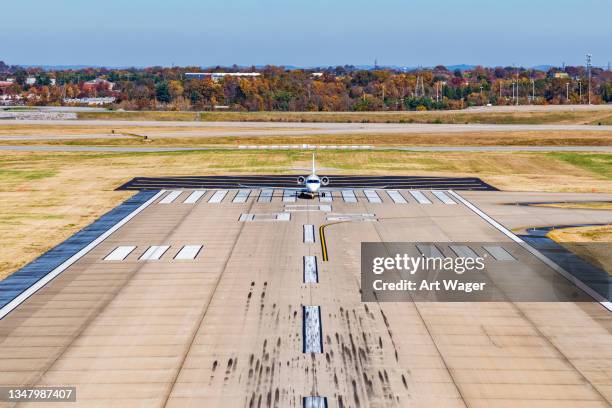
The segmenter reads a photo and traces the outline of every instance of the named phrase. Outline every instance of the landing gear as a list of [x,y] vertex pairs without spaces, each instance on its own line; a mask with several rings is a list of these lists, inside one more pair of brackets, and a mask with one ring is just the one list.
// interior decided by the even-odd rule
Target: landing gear
[[314,193],[302,192],[301,193],[300,191],[299,198],[308,199],[314,199],[315,195]]

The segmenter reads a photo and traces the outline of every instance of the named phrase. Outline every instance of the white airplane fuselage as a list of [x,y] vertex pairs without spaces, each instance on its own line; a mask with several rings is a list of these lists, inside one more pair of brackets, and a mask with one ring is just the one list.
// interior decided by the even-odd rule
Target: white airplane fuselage
[[305,193],[309,194],[309,195],[313,196],[317,194],[321,185],[321,181],[319,177],[315,174],[311,174],[305,179],[304,183],[305,189]]

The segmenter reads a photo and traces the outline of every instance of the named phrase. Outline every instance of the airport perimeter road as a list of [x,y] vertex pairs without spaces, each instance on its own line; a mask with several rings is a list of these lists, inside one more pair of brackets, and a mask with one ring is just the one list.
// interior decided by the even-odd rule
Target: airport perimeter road
[[[326,397],[330,407],[455,407],[526,406],[585,407],[608,406],[612,402],[610,313],[598,303],[361,303],[360,298],[360,242],[365,241],[475,241],[506,242],[510,239],[451,196],[437,196],[431,193],[348,190],[332,199],[304,200],[266,190],[212,190],[167,192],[0,321],[0,385],[76,385],[78,402],[52,405],[70,407],[303,407],[303,396]],[[528,212],[539,222],[557,221],[561,213],[566,222],[612,222],[612,211],[573,211],[498,205],[505,200],[520,199],[520,195],[494,192],[461,192],[463,196],[516,223]],[[348,218],[354,221],[333,224],[325,230],[329,261],[323,262],[317,227]],[[550,202],[550,196],[541,193],[538,198]],[[610,200],[610,194],[589,196]]]

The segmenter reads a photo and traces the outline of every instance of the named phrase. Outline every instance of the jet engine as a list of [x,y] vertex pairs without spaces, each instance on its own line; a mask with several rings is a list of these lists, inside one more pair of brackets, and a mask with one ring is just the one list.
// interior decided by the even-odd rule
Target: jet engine
[[330,181],[328,177],[324,176],[320,178],[321,184],[324,186],[328,185]]
[[301,176],[297,178],[297,184],[299,185],[303,185],[305,182],[305,177]]

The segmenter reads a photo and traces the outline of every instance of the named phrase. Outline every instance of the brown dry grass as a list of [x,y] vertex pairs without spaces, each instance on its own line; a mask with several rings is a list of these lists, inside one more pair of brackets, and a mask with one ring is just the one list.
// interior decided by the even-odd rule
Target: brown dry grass
[[[177,133],[193,131],[193,127],[176,127],[170,126],[166,127],[148,126],[118,126],[96,125],[79,125],[78,122],[69,122],[65,125],[12,124],[8,125],[0,123],[0,136],[51,136],[55,138],[59,138],[63,135],[109,135],[113,133],[118,134],[134,134],[145,135],[151,133]],[[202,127],[196,129],[205,136],[207,132],[222,131],[228,131],[227,127],[218,126]],[[231,127],[231,130],[237,132],[253,130],[262,130],[259,128],[245,126]],[[296,129],[289,126],[277,129],[281,130],[287,130]]]
[[467,111],[459,112],[438,111],[420,112],[202,112],[198,118],[197,112],[84,112],[78,114],[79,119],[150,120],[159,120],[166,121],[170,120],[189,121],[197,120],[206,121],[238,121],[293,122],[329,122],[358,123],[362,122],[379,123],[445,123],[532,124],[612,124],[612,114],[608,110],[595,110],[565,111],[541,111],[531,112],[527,111],[509,112],[471,112]]
[[559,229],[551,231],[548,236],[588,262],[612,274],[612,225],[598,226],[582,227]]
[[[280,145],[303,144],[330,145],[416,146],[612,146],[612,132],[585,131],[507,132],[425,133],[385,134],[293,135],[273,136],[274,130],[269,129],[270,136],[210,136],[206,131],[214,131],[207,129],[195,132],[191,129],[170,130],[146,127],[148,128],[121,128],[122,132],[116,131],[116,134],[150,136],[148,141],[135,137],[111,137],[102,133],[99,138],[74,140],[62,139],[62,135],[79,134],[89,135],[96,134],[95,129],[88,129],[84,132],[64,133],[57,133],[57,137],[41,140],[2,141],[2,143],[20,145],[42,145],[49,144],[56,145],[131,146],[159,146],[170,147],[260,145]],[[234,130],[238,132],[248,130],[243,128]],[[187,137],[184,132],[190,132]],[[49,132],[41,134],[55,134]]]
[[540,207],[563,208],[568,209],[582,209],[605,210],[612,210],[612,202],[565,202],[561,203],[553,203],[537,204],[533,204],[533,206]]
[[[263,152],[241,151],[194,151],[167,153],[60,153],[36,152],[3,152],[0,156],[0,234],[2,241],[0,256],[0,277],[5,276],[65,239],[128,197],[132,193],[112,191],[118,186],[136,176],[196,175],[238,173],[295,173],[294,167],[308,167],[311,153],[296,151],[271,151]],[[317,153],[318,164],[325,168],[335,168],[337,173],[467,176],[478,176],[500,188],[510,190],[552,191],[612,191],[612,180],[605,179],[599,174],[547,154],[509,153],[462,153],[364,152],[325,151]]]

